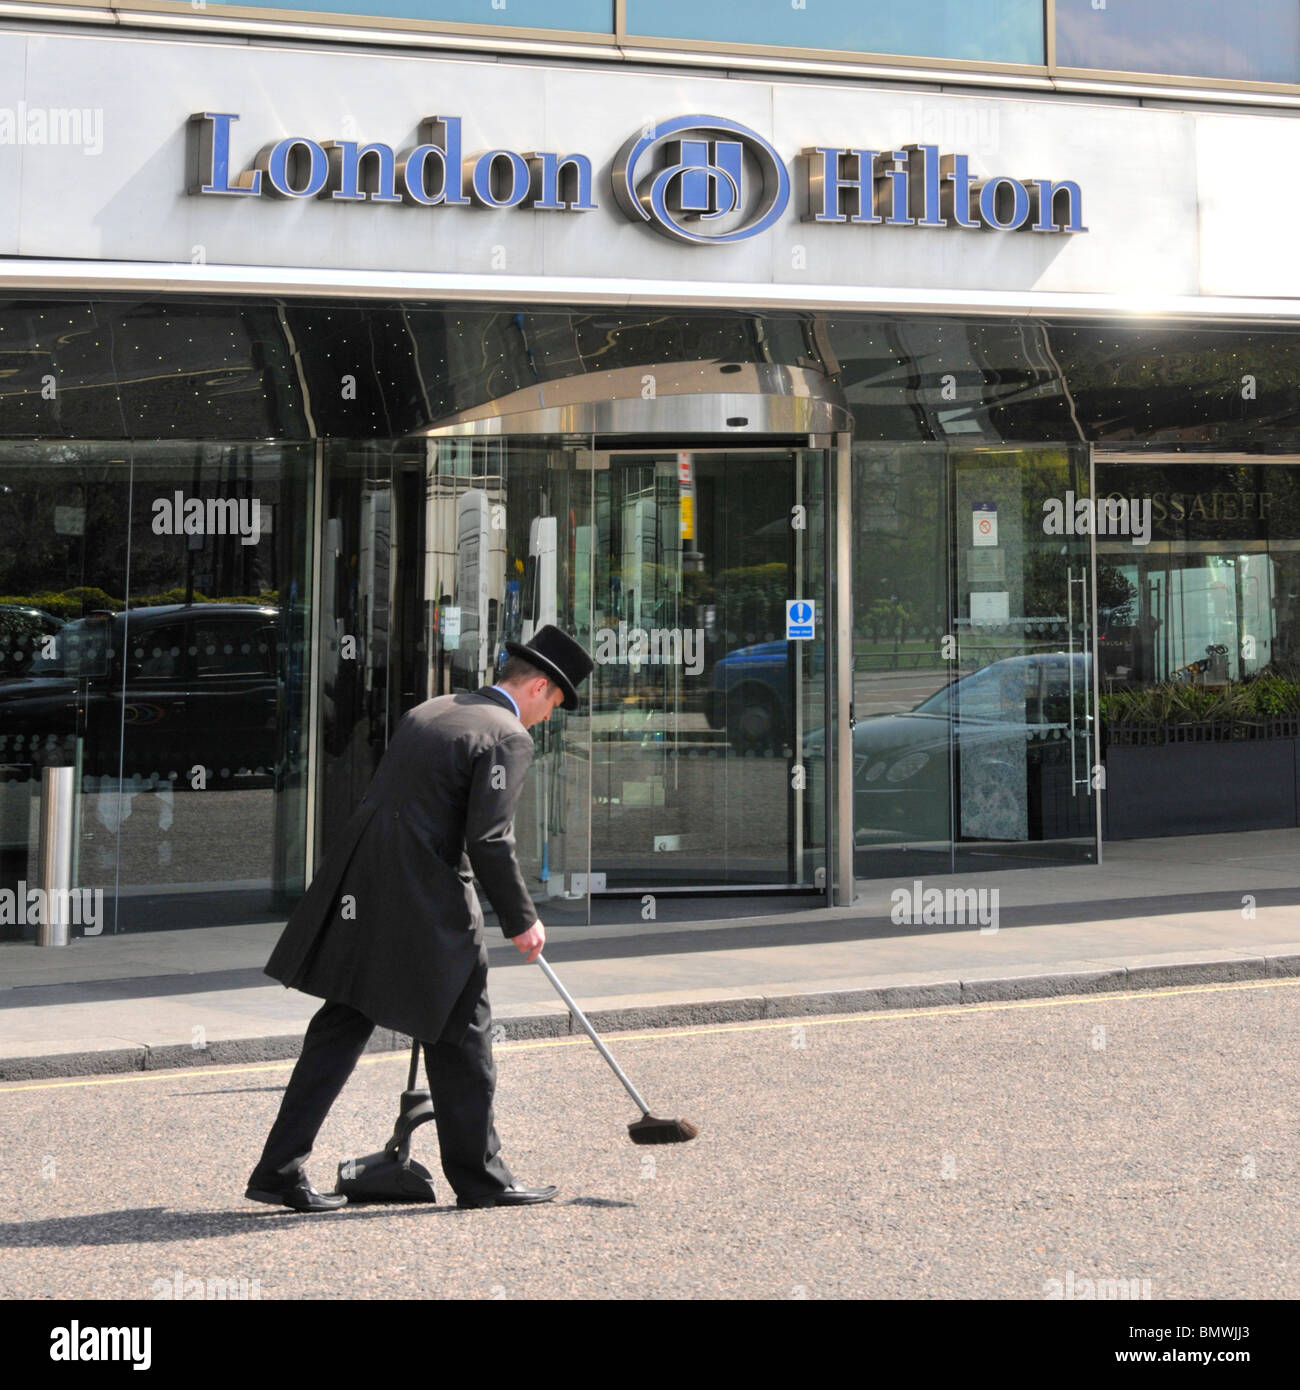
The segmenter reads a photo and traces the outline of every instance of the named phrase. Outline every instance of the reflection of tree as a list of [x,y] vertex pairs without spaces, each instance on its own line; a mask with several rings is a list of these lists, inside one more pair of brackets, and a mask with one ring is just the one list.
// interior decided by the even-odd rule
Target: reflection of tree
[[[1296,383],[1300,378],[1300,335],[1275,330],[1128,328],[1055,325],[1048,330],[1052,350],[1070,386],[1077,414],[1093,438],[1177,440],[1179,444],[1206,442],[1221,448],[1254,447],[1277,438],[1288,448],[1295,435]],[[1245,392],[1247,375],[1251,378],[1251,395]],[[1099,469],[1099,492],[1106,494]]]
[[777,561],[764,564],[728,568],[713,574],[689,571],[681,575],[684,603],[688,609],[700,605],[718,605],[720,619],[732,630],[781,630],[784,626],[784,605],[790,581],[789,567],[785,562]]
[[853,574],[856,633],[880,642],[892,635],[897,649],[910,625],[915,635],[937,641],[947,624],[946,487],[944,458],[936,452],[889,451],[878,457],[855,457]]
[[911,607],[892,598],[880,599],[873,603],[866,616],[866,624],[874,641],[888,640],[892,636],[895,653],[901,646],[905,624],[912,615]]
[[[1031,616],[1061,616],[1067,612],[1066,584],[1071,563],[1079,564],[1082,557],[1050,552],[1039,546],[1027,556],[1024,571],[1025,614]],[[1137,589],[1116,566],[1099,563],[1097,571],[1097,606],[1099,610],[1113,610],[1114,621],[1122,625],[1130,625],[1134,620],[1134,607],[1137,597]]]
[[1119,569],[1111,565],[1099,564],[1097,574],[1097,605],[1099,610],[1107,610],[1111,613],[1113,621],[1120,626],[1132,625],[1135,619],[1134,605],[1138,594],[1136,585],[1127,580]]
[[1050,550],[1042,546],[1035,546],[1026,552],[1023,567],[1023,611],[1025,616],[1034,618],[1059,617],[1066,613],[1068,572],[1073,557],[1055,548]]

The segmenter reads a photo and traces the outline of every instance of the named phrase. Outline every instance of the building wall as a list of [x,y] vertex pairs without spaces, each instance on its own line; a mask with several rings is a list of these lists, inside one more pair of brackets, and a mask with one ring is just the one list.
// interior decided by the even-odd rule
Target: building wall
[[[0,281],[10,296],[0,318],[0,541],[10,540],[0,603],[19,613],[0,636],[11,695],[35,652],[30,607],[70,619],[219,599],[277,614],[261,677],[274,696],[266,755],[206,766],[224,799],[181,795],[207,755],[179,745],[149,767],[151,702],[138,692],[86,788],[84,867],[122,893],[113,921],[127,928],[282,912],[361,790],[402,712],[427,694],[478,683],[486,668],[446,641],[448,609],[460,615],[460,511],[468,489],[505,513],[488,546],[493,643],[515,634],[532,520],[562,517],[558,615],[589,633],[641,611],[624,592],[624,514],[652,496],[656,537],[681,509],[670,451],[606,488],[592,463],[612,441],[576,436],[439,452],[424,433],[508,397],[514,407],[578,380],[646,403],[652,425],[658,383],[750,367],[775,370],[792,395],[813,385],[852,419],[855,703],[854,840],[862,875],[975,867],[1091,856],[1104,711],[1079,673],[1109,623],[1108,709],[1135,686],[1273,680],[1285,706],[1295,637],[1293,508],[1264,513],[1259,498],[1291,496],[1299,401],[1295,368],[1300,278],[1287,238],[1300,193],[1284,176],[1293,115],[1143,104],[1115,93],[956,93],[884,80],[731,76],[480,52],[477,56],[29,24],[0,29]],[[759,571],[791,562],[771,495],[722,462],[700,479],[717,534],[691,561],[676,543],[656,603],[708,631],[708,659],[686,699],[633,671],[600,673],[601,708],[547,747],[520,833],[542,891],[583,900],[588,872],[659,873],[665,882],[813,887],[825,865],[826,754],[812,719],[825,702],[826,649],[759,655],[747,697],[728,686],[743,654],[781,640],[788,593]],[[1094,555],[1087,535],[1057,541],[1041,524],[1044,503],[1089,492],[1099,448],[1141,465],[1143,496],[1199,495],[1187,469],[1217,470],[1236,521],[1204,535],[1188,506],[1139,557]],[[268,503],[268,531],[247,549],[156,535],[147,512],[161,488]],[[0,728],[7,879],[29,875],[34,849],[32,729]],[[401,160],[423,144],[452,167],[444,186],[402,179]],[[1296,819],[1295,731],[1264,730],[1290,744],[1291,786],[1270,792],[1272,824]],[[346,199],[349,142],[384,146],[368,173]],[[203,658],[195,651],[143,653],[130,680],[168,680],[161,662]],[[1256,641],[1255,656],[1197,657],[1226,633]],[[977,739],[968,718],[993,689],[1003,710]],[[997,515],[996,558],[971,538],[972,523]],[[795,800],[784,790],[806,760],[813,789]],[[574,177],[537,207],[560,160]],[[1241,472],[1239,456],[1268,462],[1269,483]]]
[[[0,209],[0,255],[174,264],[178,284],[222,265],[466,277],[466,283],[531,276],[610,285],[612,294],[662,295],[664,281],[708,289],[766,286],[773,297],[860,302],[873,290],[960,301],[971,294],[1020,308],[1039,295],[1098,295],[1098,307],[1130,311],[1190,296],[1296,296],[1300,270],[1287,252],[1288,227],[1300,209],[1300,189],[1283,176],[1292,132],[1290,116],[1143,108],[1113,99],[955,95],[907,88],[654,73],[546,63],[265,45],[260,42],[72,33],[51,27],[0,32],[0,80],[7,95],[8,138],[0,142],[0,183],[16,193]],[[398,153],[414,148],[426,116],[456,117],[465,157],[493,150],[586,155],[593,171],[590,211],[401,206],[322,199],[188,194],[192,114],[238,114],[228,128],[233,180],[267,143],[286,137],[384,143]],[[908,144],[968,157],[973,176],[1077,182],[1086,234],[808,223],[799,154],[809,148],[900,150]],[[610,167],[627,139],[688,112],[736,121],[769,143],[792,182],[789,204],[768,230],[720,247],[673,243],[618,208]]]

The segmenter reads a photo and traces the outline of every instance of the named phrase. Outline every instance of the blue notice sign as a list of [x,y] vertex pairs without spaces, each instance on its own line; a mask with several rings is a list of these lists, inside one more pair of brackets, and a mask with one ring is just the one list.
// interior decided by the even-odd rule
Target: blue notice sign
[[811,640],[814,636],[815,610],[815,600],[793,599],[786,602],[786,640]]

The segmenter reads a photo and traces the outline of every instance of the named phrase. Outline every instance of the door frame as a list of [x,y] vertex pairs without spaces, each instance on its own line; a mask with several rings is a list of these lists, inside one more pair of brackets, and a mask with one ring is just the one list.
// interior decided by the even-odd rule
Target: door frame
[[[639,896],[646,892],[677,897],[819,895],[825,907],[853,902],[851,707],[852,665],[850,531],[847,499],[852,433],[768,436],[738,435],[733,442],[683,446],[676,433],[665,437],[657,432],[632,444],[601,436],[593,438],[593,456],[609,460],[617,457],[674,454],[705,455],[820,452],[823,458],[822,548],[825,566],[836,565],[835,579],[826,573],[822,586],[824,649],[823,689],[824,729],[837,731],[835,741],[827,737],[822,794],[825,835],[823,886],[806,887],[777,884],[620,887],[588,892],[591,899]],[[591,873],[591,839],[588,835],[588,869]],[[796,477],[802,476],[799,461],[795,462]],[[841,745],[846,741],[849,753],[846,759]],[[844,826],[848,836],[847,852],[844,843]]]

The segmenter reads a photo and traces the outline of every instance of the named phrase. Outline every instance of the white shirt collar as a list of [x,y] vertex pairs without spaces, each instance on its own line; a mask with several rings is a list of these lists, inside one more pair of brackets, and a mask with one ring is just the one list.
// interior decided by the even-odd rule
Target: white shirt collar
[[505,696],[510,702],[513,709],[517,717],[520,717],[520,711],[517,703],[507,690],[498,684],[493,684],[490,688],[499,692]]

